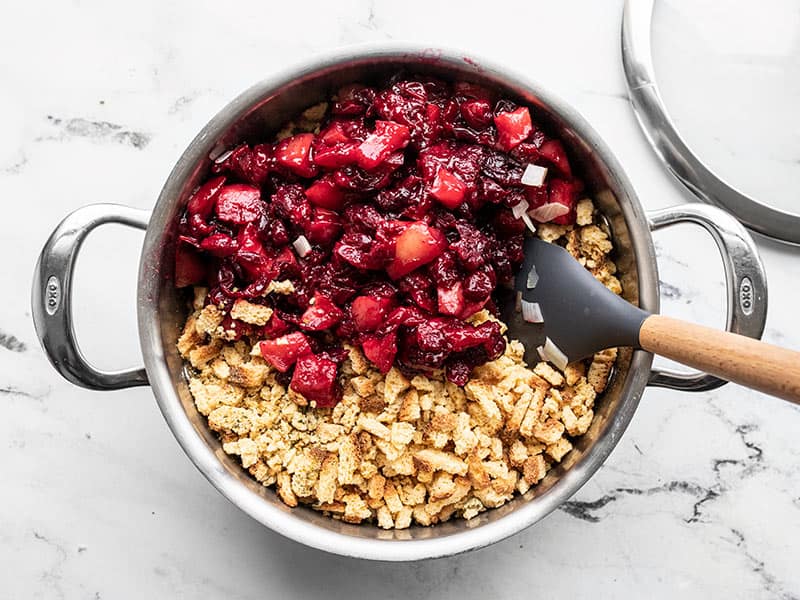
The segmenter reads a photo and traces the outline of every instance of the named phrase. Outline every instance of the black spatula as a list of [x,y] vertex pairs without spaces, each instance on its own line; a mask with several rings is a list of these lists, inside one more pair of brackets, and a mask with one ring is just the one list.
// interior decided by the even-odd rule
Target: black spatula
[[[800,353],[775,346],[747,337],[645,312],[610,291],[564,249],[536,238],[527,238],[525,245],[525,259],[515,282],[516,297],[505,303],[502,315],[509,328],[508,336],[521,341],[526,349],[526,361],[538,362],[537,349],[557,366],[587,357],[605,348],[620,346],[641,348],[720,377],[800,404]],[[529,317],[542,323],[533,323],[523,318],[522,307]]]

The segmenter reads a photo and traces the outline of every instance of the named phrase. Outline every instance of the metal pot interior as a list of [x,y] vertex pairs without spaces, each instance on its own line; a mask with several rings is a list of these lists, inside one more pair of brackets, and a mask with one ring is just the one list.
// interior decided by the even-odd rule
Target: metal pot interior
[[[141,262],[139,312],[143,351],[150,379],[167,422],[190,457],[219,490],[261,522],[286,535],[326,550],[371,558],[394,558],[392,551],[381,555],[379,547],[405,540],[451,539],[444,545],[405,551],[396,557],[415,558],[454,553],[500,540],[545,516],[575,492],[597,470],[613,448],[630,419],[648,379],[651,355],[624,348],[608,390],[597,402],[594,423],[559,466],[551,471],[539,485],[498,509],[489,510],[468,522],[456,519],[440,525],[385,532],[375,526],[345,524],[307,508],[288,509],[272,490],[259,485],[235,460],[224,453],[219,442],[195,408],[175,345],[186,315],[185,299],[173,288],[175,222],[193,190],[205,176],[210,165],[209,153],[245,141],[266,141],[301,110],[327,98],[342,84],[380,82],[399,72],[427,74],[450,80],[462,79],[488,85],[532,108],[536,119],[565,141],[573,164],[587,181],[588,191],[606,215],[615,243],[615,259],[618,265],[626,299],[650,311],[658,311],[657,279],[653,249],[646,218],[618,164],[589,126],[576,113],[542,90],[474,61],[438,53],[389,50],[355,54],[332,59],[273,82],[264,82],[245,92],[212,120],[185,152],[164,187],[149,226]],[[374,551],[363,545],[347,549],[348,539],[385,540]],[[326,539],[317,543],[308,537],[310,525]],[[293,521],[304,525],[305,533],[295,535]],[[215,465],[208,459],[209,449],[217,459]],[[341,536],[325,537],[324,530]],[[342,548],[330,547],[338,539]]]

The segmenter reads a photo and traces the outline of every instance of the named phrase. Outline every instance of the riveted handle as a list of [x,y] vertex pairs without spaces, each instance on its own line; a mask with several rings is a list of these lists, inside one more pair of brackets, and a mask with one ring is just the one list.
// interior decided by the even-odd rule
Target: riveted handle
[[[705,204],[689,203],[647,213],[652,231],[681,222],[698,224],[711,234],[719,249],[724,267],[727,292],[727,306],[726,329],[731,332],[752,338],[760,339],[765,326],[767,310],[767,287],[765,271],[752,237],[738,221],[725,211]],[[650,385],[690,391],[704,391],[714,389],[727,382],[723,379],[701,372],[684,373],[654,367],[649,381]]]
[[53,232],[42,250],[35,270],[32,294],[32,311],[36,332],[49,359],[58,372],[72,383],[89,389],[100,390],[112,390],[149,384],[144,368],[112,372],[100,371],[87,362],[77,344],[73,325],[72,304],[72,280],[75,263],[81,247],[87,235],[98,226],[108,223],[117,223],[146,230],[150,216],[149,211],[113,204],[94,204],[78,209],[66,217]]

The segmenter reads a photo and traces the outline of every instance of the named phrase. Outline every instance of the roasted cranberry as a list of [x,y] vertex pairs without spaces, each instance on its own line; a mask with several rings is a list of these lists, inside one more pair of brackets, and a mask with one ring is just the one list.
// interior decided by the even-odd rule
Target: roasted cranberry
[[268,241],[269,241],[275,246],[283,246],[289,243],[290,240],[288,232],[286,227],[282,221],[276,218],[275,218],[268,221],[265,230],[265,235]]
[[484,264],[490,244],[490,240],[473,226],[467,223],[460,222],[455,225],[459,235],[459,241],[451,244],[451,248],[455,251],[465,268],[470,272],[475,270]]
[[450,286],[462,277],[457,265],[456,255],[451,250],[444,252],[433,261],[428,269],[435,282],[441,286]]
[[340,89],[338,93],[338,97],[332,108],[332,112],[336,115],[357,116],[363,115],[372,104],[375,98],[375,90],[366,86],[355,84],[351,84]]
[[358,204],[348,206],[344,213],[344,222],[346,231],[357,231],[370,234],[374,234],[378,227],[385,219],[377,210],[375,207],[368,204]]
[[309,221],[312,209],[306,197],[302,186],[295,184],[283,185],[278,188],[272,196],[272,202],[279,216],[301,227]]
[[388,247],[366,234],[356,233],[347,233],[337,242],[334,248],[335,256],[355,267],[361,269],[374,270],[383,269],[391,255]]
[[524,171],[524,166],[507,154],[500,152],[493,151],[486,154],[481,165],[481,170],[483,174],[491,178],[503,186],[519,185]]
[[258,186],[262,185],[270,173],[275,170],[275,163],[272,144],[258,144],[251,149],[248,145],[244,144],[239,146],[218,163],[214,164],[212,168],[213,172],[227,172],[252,185]]
[[463,102],[460,107],[461,115],[469,126],[475,129],[481,129],[489,126],[492,122],[493,117],[491,105],[485,100],[474,99]]
[[475,271],[466,278],[464,285],[464,295],[466,299],[473,301],[487,299],[490,295],[494,288],[494,284],[486,271]]
[[399,283],[400,291],[414,302],[419,308],[432,313],[437,311],[437,302],[435,296],[435,286],[429,277],[419,272],[413,272],[402,279]]

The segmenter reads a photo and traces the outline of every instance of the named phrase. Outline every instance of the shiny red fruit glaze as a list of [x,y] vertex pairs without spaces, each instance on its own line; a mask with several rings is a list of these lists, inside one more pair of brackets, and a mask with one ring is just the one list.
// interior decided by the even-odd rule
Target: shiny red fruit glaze
[[[573,223],[582,182],[573,175],[563,144],[531,119],[530,110],[475,84],[422,79],[396,79],[380,89],[353,83],[339,90],[316,133],[298,133],[276,143],[241,144],[212,163],[209,179],[192,195],[177,228],[176,285],[208,284],[208,300],[228,310],[239,297],[270,306],[275,311],[265,327],[256,327],[225,317],[224,325],[254,344],[264,341],[263,354],[272,365],[292,376],[292,389],[320,405],[331,406],[339,400],[338,366],[346,355],[345,342],[359,347],[382,373],[397,365],[406,371],[444,369],[451,382],[465,384],[473,368],[499,356],[506,344],[496,324],[472,325],[465,320],[484,307],[494,311],[496,286],[510,282],[519,266],[526,226],[511,210],[524,199],[540,218],[563,224]],[[520,180],[528,163],[549,168],[544,186],[523,186]]]

